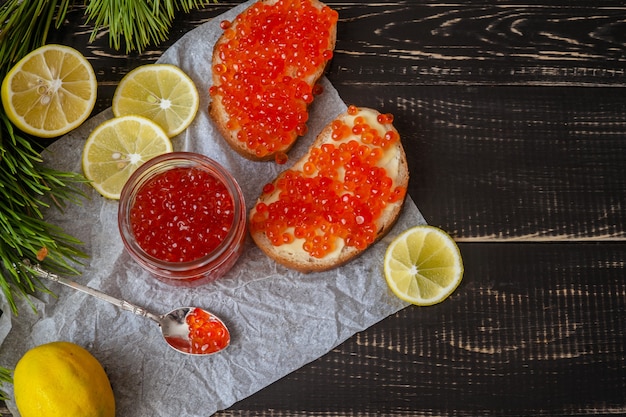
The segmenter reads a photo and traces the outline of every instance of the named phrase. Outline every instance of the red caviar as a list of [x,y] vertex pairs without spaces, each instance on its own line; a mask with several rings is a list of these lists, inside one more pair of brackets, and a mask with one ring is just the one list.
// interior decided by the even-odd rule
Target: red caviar
[[[399,137],[394,130],[388,130],[381,136],[378,129],[372,127],[362,118],[356,117],[352,126],[336,120],[332,125],[333,132],[339,132],[337,140],[312,149],[301,170],[290,169],[284,172],[275,184],[268,184],[262,189],[265,195],[278,191],[280,198],[270,203],[258,202],[250,222],[251,233],[263,231],[274,246],[291,243],[296,239],[304,239],[302,248],[314,257],[321,258],[336,249],[340,237],[349,246],[362,250],[375,241],[379,228],[376,223],[388,204],[400,201],[405,198],[406,188],[394,185],[385,168],[379,165],[387,149],[398,141]],[[354,116],[359,112],[356,107],[350,106],[348,113]],[[348,138],[349,134],[360,136],[360,141]],[[385,116],[382,121],[392,120],[392,116]],[[365,144],[364,135],[369,138]]]
[[213,66],[214,79],[219,78],[209,92],[212,97],[220,96],[225,111],[235,123],[230,123],[228,129],[239,130],[237,138],[259,157],[288,148],[297,137],[306,134],[305,122],[308,118],[307,106],[321,90],[303,81],[332,58],[331,29],[338,19],[337,12],[325,6],[320,9],[313,6],[309,0],[278,0],[275,4],[257,3],[241,14],[230,24],[222,24],[223,29],[233,31],[228,41],[218,45],[217,54],[221,62]]
[[189,262],[209,254],[224,240],[232,225],[234,216],[233,199],[224,183],[206,171],[196,168],[173,168],[153,177],[140,188],[135,197],[134,203],[130,211],[130,222],[136,241],[145,252],[158,259],[169,262]]
[[38,250],[36,256],[37,260],[41,262],[48,256],[49,252],[48,248],[44,246]]
[[129,254],[145,269],[169,284],[192,286],[210,282],[222,276],[233,267],[243,250],[247,223],[244,197],[234,177],[217,162],[203,155],[189,152],[171,152],[156,157],[142,164],[130,177],[122,190],[118,210],[118,222],[122,241]]
[[202,309],[196,308],[186,315],[186,322],[189,327],[189,337],[191,344],[189,353],[200,354],[206,354],[216,352],[228,346],[230,339],[230,335],[228,330],[221,321]]
[[282,152],[277,152],[275,156],[275,162],[280,165],[281,165],[285,164],[288,160],[288,158],[287,154],[281,151]]

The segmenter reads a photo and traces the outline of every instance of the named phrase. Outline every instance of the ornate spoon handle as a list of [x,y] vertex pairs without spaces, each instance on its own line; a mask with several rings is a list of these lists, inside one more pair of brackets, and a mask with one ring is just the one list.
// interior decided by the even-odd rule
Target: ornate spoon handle
[[48,279],[95,297],[114,305],[126,311],[128,311],[140,316],[149,318],[160,324],[160,317],[141,307],[132,304],[124,300],[118,299],[109,295],[87,286],[83,285],[50,272],[43,269],[38,264],[32,265],[29,260],[25,260],[24,263],[29,269],[33,273],[39,277]]

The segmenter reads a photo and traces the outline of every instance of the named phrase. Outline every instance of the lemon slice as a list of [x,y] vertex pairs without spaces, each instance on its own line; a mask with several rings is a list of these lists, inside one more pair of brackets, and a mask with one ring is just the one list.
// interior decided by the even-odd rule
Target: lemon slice
[[130,115],[110,119],[102,123],[94,129],[88,138],[84,146],[82,156],[82,167],[86,178],[90,180],[92,185],[99,193],[108,198],[119,199],[122,188],[130,176],[137,168],[150,159],[173,150],[171,141],[159,125],[143,117]]
[[38,137],[49,138],[65,134],[82,124],[89,116],[94,108],[97,92],[97,83],[95,74],[91,65],[79,51],[66,46],[51,44],[40,47],[29,53],[14,65],[2,82],[1,97],[6,114],[14,125],[24,132]]
[[424,306],[436,304],[447,298],[457,287],[461,282],[464,270],[460,252],[454,240],[446,233],[440,229],[432,226],[423,225],[410,228],[395,238],[387,249],[384,261],[384,272],[387,283],[392,292],[401,299],[416,305]]
[[178,67],[168,64],[148,64],[136,68],[127,74],[120,82],[114,94],[112,105],[112,109],[115,116],[131,115],[132,114],[146,117],[160,125],[170,138],[180,133],[191,124],[197,112],[199,105],[199,94],[193,81]]

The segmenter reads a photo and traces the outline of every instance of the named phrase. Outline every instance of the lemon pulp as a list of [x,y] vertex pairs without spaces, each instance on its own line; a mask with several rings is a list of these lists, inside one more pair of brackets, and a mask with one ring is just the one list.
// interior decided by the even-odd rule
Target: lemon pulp
[[15,64],[2,82],[1,92],[2,102],[7,115],[13,124],[21,130],[37,137],[50,138],[65,134],[82,124],[89,116],[95,104],[97,92],[97,80],[92,66],[80,52],[72,48],[61,45],[49,44],[32,51]]
[[148,118],[161,126],[168,136],[172,137],[180,133],[191,124],[197,112],[199,105],[199,94],[193,81],[178,67],[168,64],[148,64],[136,68],[127,74],[120,82],[114,94],[112,105],[112,109],[115,116],[132,115],[138,115]]
[[384,261],[384,272],[387,283],[392,292],[401,299],[416,305],[430,305],[438,303],[447,298],[457,287],[461,282],[464,270],[461,254],[454,240],[442,230],[433,226],[423,225],[408,229],[394,239],[387,249]]
[[82,154],[82,167],[86,178],[90,180],[92,185],[99,193],[108,198],[119,199],[121,191],[128,179],[137,168],[150,159],[173,150],[172,143],[164,131],[155,123],[143,117],[130,115],[110,119],[102,123],[93,130],[85,143]]

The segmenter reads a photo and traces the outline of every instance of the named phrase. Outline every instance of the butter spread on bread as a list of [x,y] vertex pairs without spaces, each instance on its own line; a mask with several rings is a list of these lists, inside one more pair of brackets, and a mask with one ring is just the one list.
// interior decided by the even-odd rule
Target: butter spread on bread
[[342,265],[357,256],[387,233],[398,218],[405,198],[409,177],[406,156],[397,131],[392,125],[393,117],[368,108],[350,106],[347,112],[340,115],[323,129],[306,154],[265,187],[249,215],[251,236],[260,249],[279,263],[301,272],[322,271]]
[[209,90],[210,98],[209,113],[221,134],[232,148],[245,157],[252,160],[270,160],[286,154],[298,137],[307,133],[308,107],[319,90],[316,86],[334,52],[338,13],[317,0],[262,0],[255,3],[238,15],[232,22],[224,21],[221,25],[224,31],[214,46],[212,60],[212,86]]

